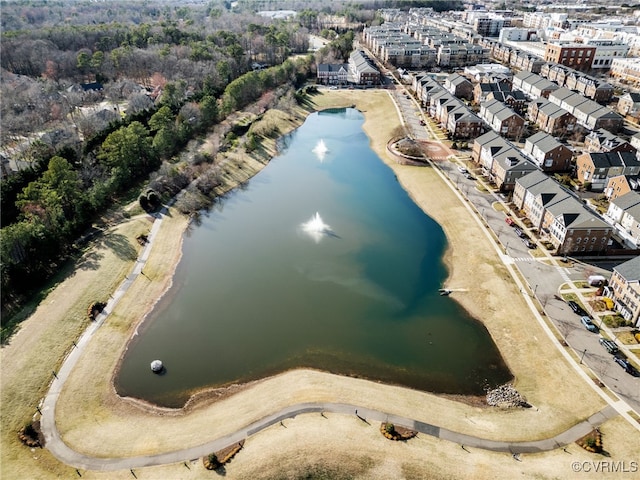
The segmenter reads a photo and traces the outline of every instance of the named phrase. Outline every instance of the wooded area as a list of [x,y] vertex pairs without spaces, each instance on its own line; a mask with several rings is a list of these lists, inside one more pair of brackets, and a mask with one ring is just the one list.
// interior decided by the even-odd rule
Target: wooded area
[[[197,178],[198,170],[177,157],[190,140],[202,135],[229,114],[260,99],[265,109],[275,101],[296,101],[295,89],[314,77],[317,63],[345,62],[351,52],[355,29],[379,20],[374,9],[347,2],[275,2],[280,9],[289,3],[302,10],[289,19],[271,19],[256,14],[254,7],[275,8],[274,2],[239,2],[233,10],[227,0],[193,3],[156,1],[138,2],[110,2],[28,0],[2,3],[1,110],[0,157],[2,161],[0,253],[1,263],[2,313],[6,319],[73,254],[95,220],[125,194],[148,189],[143,183],[152,175],[166,200]],[[320,51],[309,53],[309,33],[321,34],[333,41]],[[377,9],[387,2],[372,2]],[[201,181],[203,192],[212,190]],[[1,336],[6,340],[5,321]],[[190,162],[212,161],[200,158]]]

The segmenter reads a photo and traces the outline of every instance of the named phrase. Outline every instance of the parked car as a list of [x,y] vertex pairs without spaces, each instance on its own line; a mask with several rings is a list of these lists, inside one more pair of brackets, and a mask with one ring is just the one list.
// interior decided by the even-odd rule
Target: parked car
[[598,327],[594,324],[588,316],[582,316],[580,320],[587,330],[591,332],[596,333],[599,331]]
[[425,126],[425,124],[426,124],[424,120],[420,120],[420,125]]
[[530,239],[526,237],[522,237],[522,240],[525,245],[530,249],[534,249],[537,247],[535,243],[530,240]]
[[515,224],[514,220],[510,217],[506,217],[505,220],[506,223],[510,226],[515,226]]
[[622,367],[626,372],[630,374],[634,374],[635,369],[634,368],[629,361],[623,358],[618,357],[614,357],[614,361]]
[[467,172],[467,173],[464,174],[465,178],[469,179],[470,180],[475,180],[475,179],[471,174]]
[[600,338],[599,341],[602,346],[606,349],[608,353],[613,354],[617,353],[618,352],[618,348],[616,344],[611,340],[603,338]]
[[463,174],[469,173],[467,169],[465,167],[459,166],[457,167],[459,172]]
[[518,237],[519,237],[522,239],[527,239],[529,238],[525,232],[521,229],[519,227],[515,227],[514,231]]
[[588,316],[588,314],[579,304],[574,301],[568,301],[568,304],[573,311],[575,313],[582,316]]

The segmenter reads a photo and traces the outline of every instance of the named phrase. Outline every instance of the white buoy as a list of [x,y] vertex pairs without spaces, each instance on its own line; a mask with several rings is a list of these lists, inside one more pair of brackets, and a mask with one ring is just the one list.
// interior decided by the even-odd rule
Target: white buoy
[[155,360],[151,362],[151,369],[154,373],[158,373],[162,371],[163,367],[163,365],[162,361],[158,360]]

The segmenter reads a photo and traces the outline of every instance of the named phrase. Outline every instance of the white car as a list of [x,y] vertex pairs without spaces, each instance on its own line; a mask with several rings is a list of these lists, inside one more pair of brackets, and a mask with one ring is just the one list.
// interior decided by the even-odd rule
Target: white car
[[457,167],[460,173],[464,174],[469,173],[467,169],[465,167],[459,166]]

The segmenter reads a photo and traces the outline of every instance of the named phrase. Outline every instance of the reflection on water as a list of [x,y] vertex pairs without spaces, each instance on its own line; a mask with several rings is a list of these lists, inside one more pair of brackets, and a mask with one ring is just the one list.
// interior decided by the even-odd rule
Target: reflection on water
[[[353,109],[311,115],[303,126],[281,143],[289,147],[244,187],[215,204],[184,241],[183,256],[171,289],[140,328],[128,349],[116,380],[117,392],[169,406],[180,406],[197,389],[256,379],[295,367],[311,367],[342,374],[364,377],[430,391],[466,394],[481,394],[484,386],[503,382],[511,377],[484,327],[472,319],[451,299],[437,294],[447,275],[442,260],[446,244],[442,229],[410,200],[391,172],[370,149],[368,138],[362,133],[362,115]],[[149,361],[160,358],[167,367],[167,375],[157,376],[150,372]],[[330,162],[319,162],[316,147],[322,142],[330,147]]]

